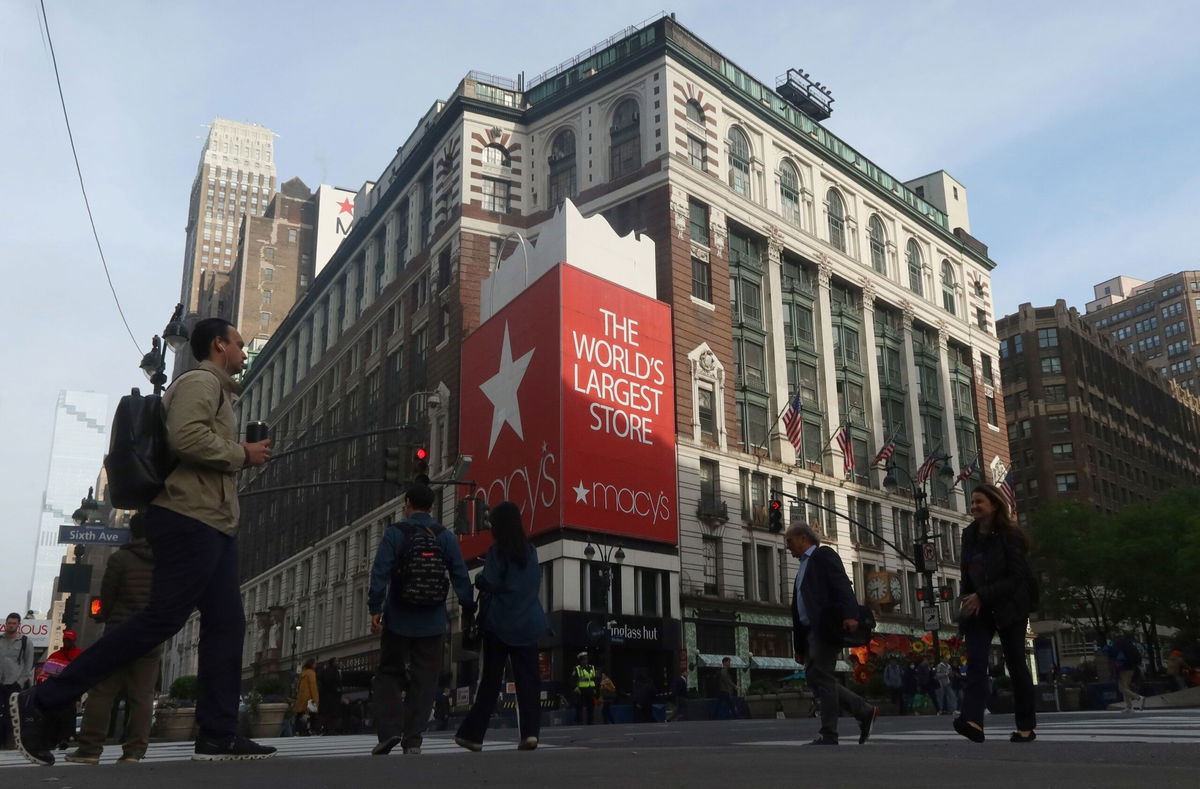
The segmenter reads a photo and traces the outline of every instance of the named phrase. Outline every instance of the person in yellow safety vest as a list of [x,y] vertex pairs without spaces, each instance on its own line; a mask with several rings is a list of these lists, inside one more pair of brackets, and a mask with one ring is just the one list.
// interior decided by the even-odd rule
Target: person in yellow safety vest
[[583,651],[578,654],[579,663],[573,670],[573,676],[576,694],[576,722],[582,724],[585,711],[588,725],[594,724],[594,711],[596,687],[596,669],[590,663],[587,651]]

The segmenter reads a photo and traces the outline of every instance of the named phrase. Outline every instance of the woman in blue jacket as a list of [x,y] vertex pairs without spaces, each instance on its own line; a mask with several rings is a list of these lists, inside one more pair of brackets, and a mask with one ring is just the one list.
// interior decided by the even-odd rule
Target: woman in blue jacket
[[473,705],[456,733],[455,743],[469,750],[480,752],[490,718],[495,708],[506,662],[510,662],[516,687],[520,750],[534,750],[537,746],[540,727],[540,687],[537,641],[547,630],[547,621],[540,602],[541,572],[536,551],[525,537],[519,508],[507,500],[492,508],[490,521],[493,543],[485,555],[485,566],[474,582],[486,598],[478,612],[483,639],[480,678]]

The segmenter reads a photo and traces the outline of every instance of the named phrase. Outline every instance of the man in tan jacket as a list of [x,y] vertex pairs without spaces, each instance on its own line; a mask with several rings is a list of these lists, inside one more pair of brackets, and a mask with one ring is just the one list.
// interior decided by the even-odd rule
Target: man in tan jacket
[[196,323],[189,342],[200,367],[177,378],[164,397],[167,439],[179,462],[145,514],[147,535],[156,560],[148,605],[90,647],[56,677],[8,699],[18,748],[31,762],[53,765],[53,734],[48,726],[54,711],[70,705],[102,679],[150,652],[180,629],[195,609],[201,613],[198,665],[200,694],[195,711],[199,732],[192,758],[200,760],[250,759],[270,757],[275,751],[236,734],[240,676],[240,662],[245,626],[238,579],[236,534],[238,521],[237,472],[248,465],[264,465],[270,457],[271,440],[238,443],[233,404],[241,390],[233,378],[245,365],[244,343],[236,328],[223,319],[209,318]]

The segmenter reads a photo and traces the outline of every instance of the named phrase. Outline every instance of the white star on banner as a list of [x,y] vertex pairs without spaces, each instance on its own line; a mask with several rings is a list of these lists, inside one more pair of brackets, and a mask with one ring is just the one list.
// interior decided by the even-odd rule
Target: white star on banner
[[532,348],[514,363],[512,356],[508,323],[505,324],[499,371],[495,375],[479,386],[494,406],[488,453],[489,458],[504,424],[508,424],[520,439],[524,440],[518,394],[518,390],[534,352]]
[[579,484],[572,489],[575,493],[577,497],[577,503],[582,502],[588,504],[587,500],[588,490],[581,479]]

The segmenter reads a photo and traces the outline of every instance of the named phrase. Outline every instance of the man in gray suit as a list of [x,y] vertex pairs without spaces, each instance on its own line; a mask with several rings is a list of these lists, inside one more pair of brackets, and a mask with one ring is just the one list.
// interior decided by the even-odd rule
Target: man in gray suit
[[815,530],[803,524],[795,524],[785,534],[786,547],[800,562],[793,590],[793,637],[796,659],[805,663],[808,682],[820,704],[822,725],[818,736],[811,745],[838,745],[838,717],[842,703],[848,707],[860,725],[859,744],[867,742],[879,710],[838,682],[834,674],[835,663],[842,648],[842,632],[858,630],[858,603],[840,558],[832,548],[820,545],[821,538]]

